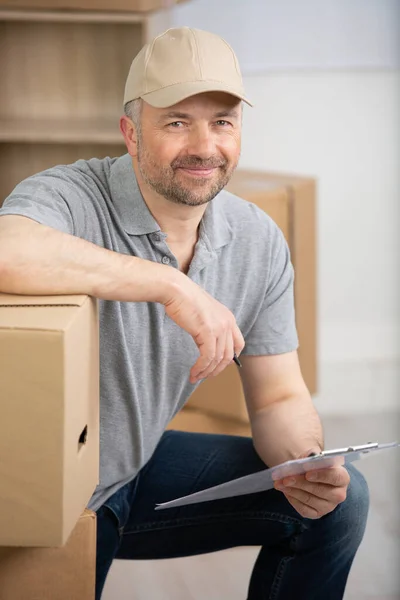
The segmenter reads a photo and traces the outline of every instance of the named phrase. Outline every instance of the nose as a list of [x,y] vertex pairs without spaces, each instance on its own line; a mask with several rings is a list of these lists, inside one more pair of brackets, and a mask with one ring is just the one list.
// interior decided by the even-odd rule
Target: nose
[[208,124],[198,124],[196,127],[192,128],[188,137],[188,146],[187,150],[190,155],[195,155],[203,159],[209,158],[215,155],[216,149],[215,139],[212,130],[211,132]]

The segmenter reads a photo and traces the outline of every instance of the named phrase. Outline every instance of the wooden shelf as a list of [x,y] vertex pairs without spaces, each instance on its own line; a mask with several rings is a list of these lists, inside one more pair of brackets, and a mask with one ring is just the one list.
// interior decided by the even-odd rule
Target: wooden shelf
[[168,10],[148,12],[152,9],[164,7],[164,0],[0,0],[0,37],[1,41],[0,64],[1,79],[0,92],[0,206],[5,198],[22,179],[58,164],[70,164],[79,159],[114,157],[126,153],[126,147],[119,129],[119,117],[122,113],[124,85],[133,59],[145,43],[169,27]]
[[75,11],[23,10],[13,10],[0,8],[0,21],[16,21],[39,22],[59,22],[82,23],[101,23],[112,24],[121,23],[125,24],[136,23],[143,23],[146,17],[145,13],[120,12],[86,11]]
[[123,137],[119,130],[119,123],[118,119],[104,119],[90,120],[86,119],[64,120],[28,120],[22,119],[0,119],[0,142],[15,143],[41,143],[72,144],[91,143],[120,145],[124,143]]

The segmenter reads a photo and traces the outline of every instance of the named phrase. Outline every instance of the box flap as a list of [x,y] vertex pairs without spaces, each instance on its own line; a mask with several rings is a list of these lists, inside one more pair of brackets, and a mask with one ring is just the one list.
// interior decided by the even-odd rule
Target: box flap
[[283,173],[277,173],[262,171],[242,170],[236,170],[227,186],[228,191],[231,191],[236,194],[242,190],[253,191],[264,191],[274,190],[278,188],[282,188],[295,187],[310,183],[313,179],[309,177],[297,175],[291,175]]
[[226,189],[232,193],[240,196],[246,192],[254,192],[275,190],[283,187],[282,182],[271,179],[263,173],[255,172],[256,173],[241,172],[239,171],[234,173],[229,183],[227,184]]
[[15,307],[20,306],[24,307],[33,306],[82,306],[88,297],[87,295],[58,295],[44,296],[22,295],[0,293],[0,307]]

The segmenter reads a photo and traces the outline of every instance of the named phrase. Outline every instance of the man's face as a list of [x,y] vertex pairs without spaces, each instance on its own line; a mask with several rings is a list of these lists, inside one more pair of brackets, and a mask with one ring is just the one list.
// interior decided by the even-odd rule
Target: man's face
[[241,132],[241,102],[236,98],[224,93],[203,93],[192,97],[166,109],[155,108],[143,102],[141,118],[141,128],[137,141],[137,163],[142,178],[151,188],[171,202],[192,206],[198,206],[209,202],[225,187],[238,163],[240,154]]

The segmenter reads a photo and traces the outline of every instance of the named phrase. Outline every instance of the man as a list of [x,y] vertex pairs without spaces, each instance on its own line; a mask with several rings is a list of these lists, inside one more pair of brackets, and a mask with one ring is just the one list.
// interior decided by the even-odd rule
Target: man
[[[236,57],[230,47],[220,38],[204,31],[182,28],[169,30],[144,47],[132,64],[125,88],[125,114],[119,123],[129,153],[121,158],[83,161],[50,169],[21,182],[6,200],[0,214],[0,291],[23,294],[90,294],[100,299],[101,398],[100,483],[88,506],[97,511],[98,531],[96,596],[99,600],[113,558],[144,559],[185,556],[245,545],[262,546],[250,580],[248,599],[342,599],[349,570],[364,532],[368,507],[367,483],[355,468],[336,467],[282,481],[272,491],[155,512],[154,505],[322,449],[322,427],[299,369],[293,302],[293,271],[283,234],[263,211],[223,190],[239,161],[243,101],[247,102]],[[251,424],[252,438],[163,431],[202,379],[219,374],[231,362],[234,354],[241,355],[241,373]]]

